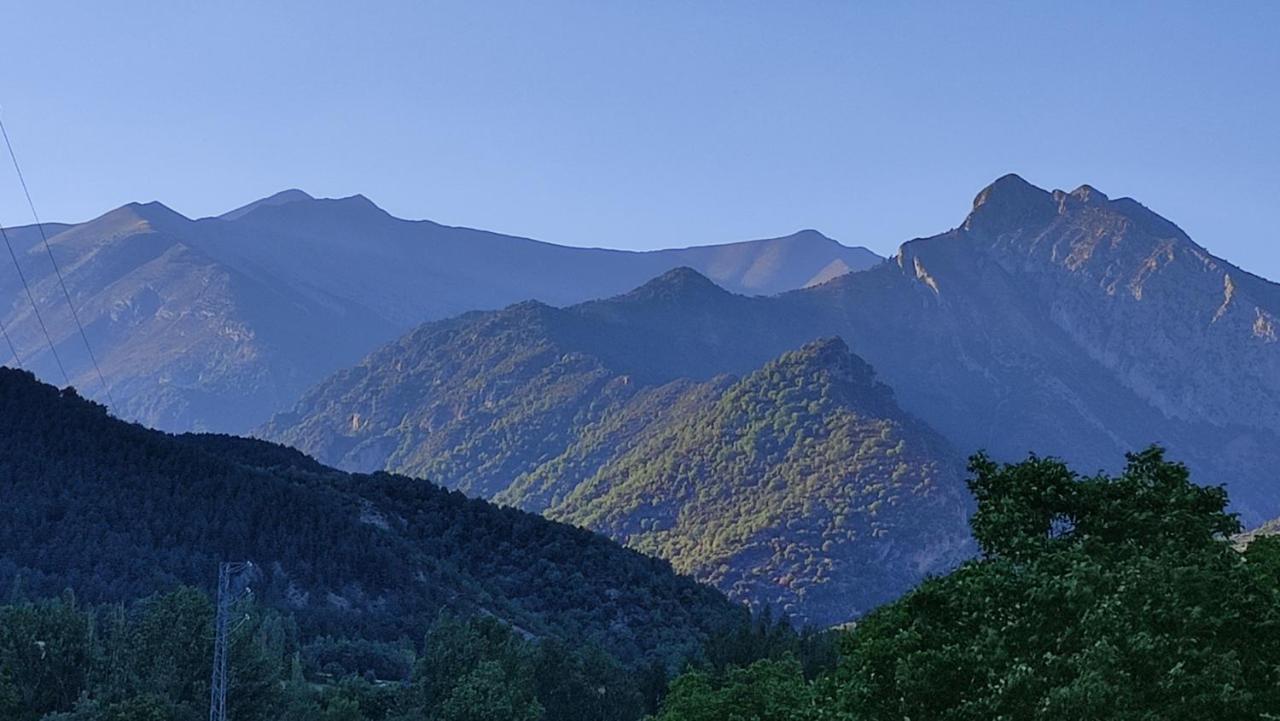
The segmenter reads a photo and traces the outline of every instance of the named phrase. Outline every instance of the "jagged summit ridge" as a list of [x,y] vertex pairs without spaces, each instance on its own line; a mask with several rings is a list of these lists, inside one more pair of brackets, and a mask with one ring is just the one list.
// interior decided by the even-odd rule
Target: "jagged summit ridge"
[[1050,193],[1029,183],[1016,174],[1008,174],[999,178],[978,193],[974,200],[972,209],[963,226],[968,231],[991,233],[1010,228],[1036,224],[1046,221],[1056,213],[1057,209]]
[[1048,195],[1046,191],[1030,183],[1015,173],[1008,173],[998,178],[981,190],[975,197],[973,203],[974,210],[991,203],[1006,205],[1018,202],[1035,202]]
[[[1085,204],[1104,204],[1109,202],[1109,197],[1089,184],[1084,184],[1069,193],[1071,197]],[[1054,191],[1056,195],[1060,191]]]

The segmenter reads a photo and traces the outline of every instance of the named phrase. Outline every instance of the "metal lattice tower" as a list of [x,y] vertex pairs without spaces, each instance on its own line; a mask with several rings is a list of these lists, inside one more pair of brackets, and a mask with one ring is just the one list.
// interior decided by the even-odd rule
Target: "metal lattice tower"
[[248,592],[247,587],[239,588],[238,582],[243,573],[253,566],[251,562],[224,562],[220,564],[217,591],[214,637],[214,648],[211,692],[210,721],[226,721],[226,698],[229,681],[228,674],[228,649],[230,616],[232,605]]

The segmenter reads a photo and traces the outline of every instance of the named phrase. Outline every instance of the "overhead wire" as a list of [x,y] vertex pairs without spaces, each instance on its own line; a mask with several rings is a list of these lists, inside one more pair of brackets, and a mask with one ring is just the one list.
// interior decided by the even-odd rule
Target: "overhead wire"
[[0,233],[31,306],[35,318],[49,346],[52,355],[67,385],[71,385],[70,378],[61,359],[36,302],[25,274],[21,267],[6,229],[0,224]]
[[[37,211],[27,184],[3,121],[0,116],[0,131],[11,159],[47,254],[64,297],[110,406],[116,407],[111,391],[97,359],[53,253],[46,233]],[[67,384],[71,384],[68,376]]]
[[0,322],[0,333],[3,337],[10,350],[13,360],[14,367],[19,368],[22,366],[22,362],[16,346],[9,335],[8,331],[1,319]]

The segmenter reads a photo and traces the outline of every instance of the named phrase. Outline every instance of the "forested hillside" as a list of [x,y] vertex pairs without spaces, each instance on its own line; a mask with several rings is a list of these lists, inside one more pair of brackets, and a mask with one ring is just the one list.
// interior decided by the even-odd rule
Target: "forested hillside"
[[599,531],[660,557],[737,597],[776,607],[822,625],[847,621],[899,595],[927,574],[944,572],[971,553],[966,530],[968,503],[956,454],[940,436],[898,409],[890,391],[839,339],[825,339],[791,352],[703,401],[676,404],[629,449],[622,450],[546,512],[549,517],[571,521]]
[[[703,382],[674,377],[688,352],[703,352],[692,337],[635,348],[592,315],[609,307],[628,324],[654,323],[693,298],[710,305],[757,302],[727,293],[691,271],[677,270],[612,303],[562,310],[528,302],[494,314],[478,314],[431,325],[374,355],[367,365],[345,373],[305,402],[320,411],[291,428],[289,416],[278,417],[266,433],[345,466],[369,470],[384,467],[441,481],[467,492],[591,528],[661,558],[738,598],[822,624],[843,623],[902,592],[927,574],[945,570],[967,554],[965,519],[968,505],[960,479],[961,457],[936,432],[899,410],[890,391],[839,339],[823,339],[771,362],[741,378],[721,374]],[[743,365],[760,351],[740,354],[732,346],[723,353]],[[329,433],[345,413],[351,414],[343,433]],[[713,362],[721,356],[709,353],[697,357]]]
[[[1229,541],[1239,529],[1222,488],[1194,485],[1185,468],[1153,448],[1130,456],[1122,474],[1079,476],[1059,460],[1037,458],[1002,466],[979,454],[971,460],[969,486],[978,503],[971,526],[982,555],[945,576],[933,578],[842,632],[799,634],[765,617],[709,636],[700,656],[670,685],[662,664],[626,667],[590,645],[566,645],[551,637],[531,638],[493,616],[438,616],[424,633],[387,642],[356,636],[307,639],[298,617],[248,600],[237,605],[231,648],[230,720],[237,721],[673,721],[895,721],[921,719],[1040,721],[1047,718],[1196,721],[1211,719],[1265,721],[1280,703],[1280,539],[1263,535],[1243,550]],[[126,604],[89,605],[67,591],[55,599],[37,599],[17,583],[0,609],[0,717],[17,721],[196,721],[207,709],[212,605],[198,589],[181,588]],[[263,450],[259,457],[288,461],[289,454]]]
[[289,449],[256,441],[217,436],[172,436],[114,420],[100,406],[38,382],[26,372],[0,369],[0,578],[0,585],[40,599],[72,589],[82,602],[98,604],[136,599],[183,584],[210,588],[221,560],[252,560],[263,572],[253,584],[258,602],[295,615],[303,639],[337,634],[386,641],[420,633],[442,612],[492,616],[531,637],[597,645],[627,664],[655,661],[670,665],[700,653],[708,635],[741,622],[745,612],[711,589],[674,574],[667,563],[618,546],[590,532],[468,498],[423,481],[383,473],[364,475],[335,472]]
[[[561,309],[529,301],[493,313],[475,313],[424,325],[399,340],[377,350],[358,365],[338,373],[308,393],[293,411],[280,414],[260,430],[261,436],[296,447],[333,466],[362,470],[387,469],[430,478],[479,496],[495,495],[563,450],[584,426],[615,417],[622,405],[636,404],[638,413],[659,413],[676,403],[649,395],[659,386],[676,383],[660,392],[663,398],[688,391],[686,379],[709,380],[725,373],[748,373],[776,356],[771,347],[805,335],[803,328],[771,343],[758,343],[749,331],[762,320],[752,313],[769,309],[768,300],[731,295],[690,269],[676,269],[619,298]],[[637,426],[630,426],[613,439],[624,445]]]

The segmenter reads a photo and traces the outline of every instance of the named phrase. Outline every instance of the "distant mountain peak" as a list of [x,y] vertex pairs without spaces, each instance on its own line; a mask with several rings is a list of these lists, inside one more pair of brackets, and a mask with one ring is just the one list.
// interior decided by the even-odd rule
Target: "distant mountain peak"
[[731,296],[731,294],[697,271],[686,266],[681,266],[668,271],[621,297],[630,300],[676,300]]
[[811,228],[804,228],[794,232],[787,237],[796,239],[817,240],[833,243],[839,242],[824,234],[818,230]]
[[276,206],[303,201],[316,200],[313,196],[297,188],[290,188],[252,202],[223,214],[218,217],[224,220],[235,220],[261,207]]
[[186,217],[158,201],[150,201],[148,202],[132,202],[121,207],[144,217]]
[[998,178],[980,191],[973,201],[973,210],[990,204],[1005,205],[1015,202],[1033,202],[1047,198],[1049,194],[1042,189],[1030,183],[1015,173],[1008,173]]
[[356,194],[331,200],[331,202],[349,205],[357,205],[376,209],[384,213],[383,209],[366,196],[362,194]]
[[963,226],[966,230],[995,234],[1007,229],[1046,222],[1057,214],[1058,206],[1051,193],[1029,183],[1019,176],[1011,173],[999,178],[978,193],[973,202],[973,208]]
[[1106,204],[1110,199],[1106,195],[1092,186],[1087,184],[1083,184],[1071,192],[1070,196],[1086,204]]
[[1134,199],[1127,197],[1123,197],[1110,202],[1110,207],[1150,233],[1157,236],[1178,238],[1184,242],[1196,247],[1200,252],[1206,252],[1203,247],[1194,242],[1184,231],[1173,222],[1148,208]]
[[158,201],[151,201],[146,203],[134,202],[128,203],[84,224],[100,229],[144,226],[152,228],[162,228],[189,222],[189,219]]
[[313,196],[302,190],[297,188],[291,188],[279,192],[265,198],[261,202],[275,203],[292,202],[304,200],[315,200]]
[[974,202],[974,207],[962,228],[993,238],[1004,233],[1017,232],[1045,226],[1057,216],[1066,215],[1083,208],[1095,208],[1124,218],[1153,236],[1176,239],[1194,247],[1197,252],[1204,253],[1204,249],[1193,241],[1175,224],[1131,198],[1123,197],[1114,200],[1091,184],[1082,184],[1070,192],[1059,190],[1048,192],[1031,184],[1013,173],[998,179],[978,194]]
[[335,210],[354,217],[364,217],[384,219],[394,217],[363,194],[354,194],[354,195],[337,198],[325,198],[318,201],[330,210]]

